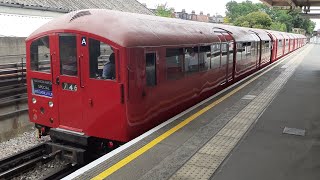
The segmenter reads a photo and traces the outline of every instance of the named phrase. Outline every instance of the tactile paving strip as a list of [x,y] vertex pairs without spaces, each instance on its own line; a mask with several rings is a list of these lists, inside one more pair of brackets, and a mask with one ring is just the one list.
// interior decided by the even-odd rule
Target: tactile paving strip
[[[284,85],[292,75],[302,60],[304,56],[296,56],[290,61],[286,65],[286,70],[281,73],[269,86],[256,97],[242,110],[231,120],[204,146],[179,169],[170,179],[173,180],[177,180],[181,179],[186,180],[190,179],[194,180],[197,179],[201,180],[204,179],[208,179],[212,176],[219,166],[229,154],[239,141],[244,135],[248,130],[253,123],[257,120],[260,115],[269,104]],[[304,55],[309,53],[313,46],[314,45],[310,45],[303,53]]]

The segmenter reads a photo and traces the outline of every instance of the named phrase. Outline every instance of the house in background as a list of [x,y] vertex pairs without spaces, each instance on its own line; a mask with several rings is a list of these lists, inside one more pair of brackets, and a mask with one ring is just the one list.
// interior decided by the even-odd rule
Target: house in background
[[190,13],[187,13],[185,9],[181,9],[183,10],[180,12],[174,12],[173,15],[174,13],[173,17],[186,20],[198,21],[202,22],[217,23],[223,23],[223,21],[224,17],[220,15],[212,16],[210,16],[210,14],[205,15],[201,10],[200,13],[201,14],[196,14],[194,10],[189,14]]

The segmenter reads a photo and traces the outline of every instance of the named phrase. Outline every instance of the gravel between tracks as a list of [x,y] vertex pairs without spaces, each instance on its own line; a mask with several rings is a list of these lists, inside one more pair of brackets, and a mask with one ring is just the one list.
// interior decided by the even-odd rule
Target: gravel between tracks
[[67,163],[67,162],[57,159],[55,159],[45,164],[41,165],[40,165],[34,169],[28,172],[23,174],[20,176],[14,178],[11,180],[30,180],[41,179],[45,177],[49,173],[55,169],[61,167]]
[[1,142],[0,145],[0,159],[7,157],[16,153],[32,147],[42,142],[50,140],[50,138],[49,136],[45,137],[43,137],[40,139],[36,137],[37,133],[36,129],[31,131],[25,132],[22,134],[18,136],[7,141]]

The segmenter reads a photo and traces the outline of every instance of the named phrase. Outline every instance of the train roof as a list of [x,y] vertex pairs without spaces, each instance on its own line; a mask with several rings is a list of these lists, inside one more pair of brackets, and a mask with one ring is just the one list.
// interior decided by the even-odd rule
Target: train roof
[[260,38],[262,41],[271,41],[271,39],[267,32],[266,31],[262,29],[258,29],[250,28],[250,31],[252,31],[256,33]]
[[279,40],[284,39],[284,38],[283,34],[277,31],[269,30],[265,30],[272,35],[277,39]]
[[76,31],[84,32],[94,34],[105,38],[123,47],[152,46],[177,45],[178,44],[182,45],[203,43],[204,44],[219,41],[218,36],[213,33],[211,26],[207,23],[188,21],[171,18],[166,18],[132,13],[98,9],[87,9],[89,10],[84,10],[72,12],[59,17],[49,22],[38,29],[27,38],[27,40],[32,39],[42,34],[51,32]]
[[214,29],[215,28],[222,29],[230,33],[233,37],[236,42],[256,41],[258,40],[253,36],[252,37],[252,32],[249,31],[249,28],[246,28],[234,26],[221,24],[213,24]]
[[[61,16],[53,20],[42,26],[30,35],[27,40],[33,39],[48,33],[57,32],[83,32],[96,35],[107,39],[123,47],[161,46],[199,44],[205,44],[219,41],[218,35],[214,33],[215,29],[221,29],[226,31],[238,42],[258,41],[256,36],[252,34],[254,33],[258,34],[263,40],[268,40],[268,32],[278,39],[284,39],[284,34],[276,31],[239,27],[227,25],[190,21],[183,20],[172,18],[167,18],[124,12],[102,9],[86,9],[72,12]],[[303,35],[297,35],[297,37],[303,38]]]

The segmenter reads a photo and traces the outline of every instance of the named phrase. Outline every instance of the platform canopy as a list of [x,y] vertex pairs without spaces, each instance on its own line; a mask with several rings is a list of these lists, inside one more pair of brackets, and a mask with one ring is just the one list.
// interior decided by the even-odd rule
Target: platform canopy
[[320,6],[320,0],[259,0],[262,2],[270,6],[278,6],[287,7],[291,7],[295,8],[296,7],[313,6]]
[[302,10],[302,15],[313,19],[320,19],[320,12],[319,14],[320,6],[320,0],[260,0],[260,1],[269,6],[278,7],[282,7],[286,9],[296,9],[298,8]]

